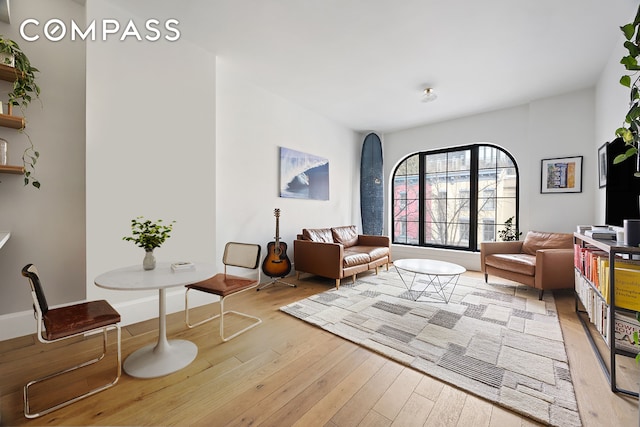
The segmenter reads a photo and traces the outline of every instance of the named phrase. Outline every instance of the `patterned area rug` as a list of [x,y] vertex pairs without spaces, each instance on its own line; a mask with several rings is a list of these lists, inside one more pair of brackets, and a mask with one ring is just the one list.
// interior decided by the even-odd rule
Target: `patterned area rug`
[[538,301],[538,292],[528,288],[486,284],[482,279],[461,276],[448,304],[428,288],[419,301],[414,301],[394,267],[387,272],[360,277],[354,285],[347,284],[282,307],[282,311],[453,385],[541,422],[557,426],[581,426],[580,419],[554,300],[551,293],[546,293],[542,301]]

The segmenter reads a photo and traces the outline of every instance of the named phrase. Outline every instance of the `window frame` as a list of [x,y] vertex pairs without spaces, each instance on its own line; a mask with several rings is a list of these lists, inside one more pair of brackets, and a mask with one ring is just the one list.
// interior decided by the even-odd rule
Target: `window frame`
[[[478,212],[479,200],[483,198],[479,186],[481,172],[488,169],[480,169],[480,149],[488,147],[494,149],[508,157],[515,170],[515,208],[514,223],[519,225],[519,202],[520,196],[519,169],[514,157],[505,149],[494,144],[486,143],[475,143],[466,145],[411,153],[398,162],[393,171],[390,181],[391,188],[390,219],[391,229],[390,236],[393,244],[418,247],[427,247],[459,250],[473,252],[479,252],[478,234],[480,217]],[[425,242],[425,218],[426,214],[425,203],[425,180],[427,175],[425,158],[429,155],[448,154],[468,150],[470,151],[469,180],[469,207],[468,226],[469,237],[467,246],[459,246]],[[418,243],[412,243],[396,240],[403,236],[395,236],[395,220],[394,209],[397,201],[402,203],[402,199],[396,200],[394,183],[399,169],[409,158],[418,155],[418,200]],[[497,240],[497,232],[501,224],[494,221],[494,233]],[[407,228],[408,221],[403,221],[405,232]],[[402,175],[406,180],[411,175]],[[405,233],[403,240],[407,241]],[[498,202],[496,196],[494,203]],[[496,164],[496,170],[500,166]]]

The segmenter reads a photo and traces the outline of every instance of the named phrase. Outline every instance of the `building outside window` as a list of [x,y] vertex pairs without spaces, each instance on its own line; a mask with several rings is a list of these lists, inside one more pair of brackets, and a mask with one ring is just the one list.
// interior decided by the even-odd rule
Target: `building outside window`
[[469,146],[411,154],[398,165],[393,175],[392,212],[393,223],[392,236],[393,243],[420,246],[444,247],[477,251],[482,241],[495,241],[498,229],[512,216],[517,227],[518,215],[518,179],[517,166],[512,156],[501,148],[487,144],[475,144]]

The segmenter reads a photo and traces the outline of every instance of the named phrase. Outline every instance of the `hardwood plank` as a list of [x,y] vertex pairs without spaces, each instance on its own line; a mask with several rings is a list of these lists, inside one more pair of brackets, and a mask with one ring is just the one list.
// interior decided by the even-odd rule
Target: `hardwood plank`
[[416,393],[412,393],[407,401],[393,421],[392,426],[403,427],[420,427],[424,425],[434,405],[434,402]]
[[468,426],[481,427],[490,425],[492,410],[494,405],[484,400],[472,395],[467,395],[463,408],[457,423],[457,426],[462,427]]
[[340,408],[373,376],[377,373],[384,364],[383,360],[375,357],[371,357],[353,371],[331,391],[321,399],[293,424],[295,427],[304,427],[313,424],[326,424]]
[[368,415],[375,404],[396,379],[403,369],[401,366],[394,362],[387,360],[382,368],[356,393],[346,403],[332,418],[333,423],[340,426],[352,426],[357,425],[363,421]]
[[342,379],[372,356],[372,353],[362,348],[358,347],[351,353],[349,357],[342,360],[319,379],[311,384],[300,393],[294,397],[281,408],[265,420],[261,425],[278,427],[292,425],[300,418],[321,399],[332,391]]
[[430,414],[427,421],[428,425],[433,426],[456,426],[465,403],[467,395],[462,391],[447,385],[443,389]]
[[[248,389],[233,400],[221,406],[213,413],[208,413],[196,419],[194,425],[208,426],[218,423],[231,426],[250,425],[256,425],[287,403],[294,396],[300,393],[311,382],[318,379],[321,375],[332,367],[335,360],[348,355],[348,343],[321,337],[317,340],[304,341],[298,349],[292,349],[292,353],[298,357],[290,363],[282,365],[282,369],[272,375],[266,377],[253,387]],[[314,366],[313,370],[309,370],[309,366]]]
[[413,392],[415,388],[422,378],[421,374],[409,368],[404,368],[401,373],[376,404],[373,409],[388,419],[394,420]]

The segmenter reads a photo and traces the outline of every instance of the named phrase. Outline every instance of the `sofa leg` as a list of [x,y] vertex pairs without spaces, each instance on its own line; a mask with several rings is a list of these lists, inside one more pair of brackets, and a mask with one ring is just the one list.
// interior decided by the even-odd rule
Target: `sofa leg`
[[352,277],[352,284],[355,284],[356,282],[356,275],[355,273]]
[[389,271],[389,264],[391,263],[386,263],[386,271]]
[[296,273],[296,279],[299,280],[300,278],[300,273],[298,270]]
[[484,273],[485,284],[486,283],[488,283],[488,273]]
[[340,284],[340,279],[338,279],[340,278],[336,279],[336,288],[338,291]]
[[544,290],[540,290],[539,293],[539,300],[542,300],[543,298]]
[[379,272],[379,268],[377,265],[375,268],[375,273],[377,276]]

